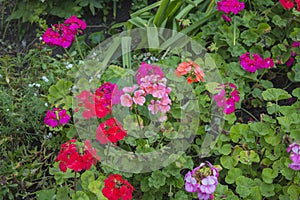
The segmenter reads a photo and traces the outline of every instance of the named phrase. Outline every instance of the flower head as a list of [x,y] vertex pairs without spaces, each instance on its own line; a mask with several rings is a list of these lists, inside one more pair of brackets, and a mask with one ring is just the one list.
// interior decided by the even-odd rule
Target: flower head
[[288,167],[294,170],[300,170],[300,147],[297,143],[293,142],[295,143],[290,144],[288,148],[287,147],[287,152],[290,152],[290,160],[293,162],[287,166],[290,166]]
[[249,72],[253,73],[260,69],[266,68],[270,68],[274,66],[274,62],[272,58],[268,58],[264,59],[259,56],[258,54],[254,54],[252,55],[253,59],[250,58],[250,53],[248,52],[246,53],[241,55],[240,58],[240,64],[242,67],[244,69]]
[[119,141],[124,139],[124,138],[127,134],[125,130],[123,128],[121,123],[116,120],[118,119],[113,118],[109,118],[109,119],[102,123],[100,123],[96,131],[96,138],[101,144],[105,144],[109,142],[115,143]]
[[48,110],[44,119],[44,123],[47,125],[52,127],[53,128],[57,127],[59,125],[57,124],[64,125],[62,124],[67,124],[71,118],[67,113],[68,112],[64,109],[54,108],[52,110]]
[[184,180],[185,178],[185,188],[187,192],[193,192],[191,193],[197,192],[198,194],[198,198],[201,199],[212,199],[214,193],[218,184],[218,178],[219,174],[218,172],[219,170],[212,165],[208,162],[206,163],[202,163],[197,167],[191,171],[186,174]]
[[185,75],[187,75],[187,82],[190,84],[194,82],[204,82],[204,79],[205,75],[203,71],[200,66],[196,63],[190,60],[191,61],[185,62],[181,62],[178,66],[175,71],[175,75],[178,77]]
[[86,146],[80,146],[82,147],[77,146],[77,142],[76,139],[72,139],[62,144],[61,147],[60,151],[55,161],[61,163],[59,163],[59,167],[61,171],[66,172],[67,168],[68,168],[77,172],[84,170],[88,170],[92,165],[92,164],[96,164],[97,160],[101,160],[99,156],[97,156],[96,150],[92,147],[90,142],[89,141],[85,141]]
[[132,185],[126,180],[123,179],[121,175],[117,174],[110,174],[104,181],[104,187],[102,190],[103,195],[110,200],[131,200],[132,198],[132,193],[134,189]]

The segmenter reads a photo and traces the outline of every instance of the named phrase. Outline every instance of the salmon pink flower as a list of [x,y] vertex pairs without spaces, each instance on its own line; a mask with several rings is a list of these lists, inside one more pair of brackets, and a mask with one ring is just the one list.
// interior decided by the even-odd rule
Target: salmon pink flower
[[138,90],[134,92],[133,102],[136,104],[140,105],[142,106],[145,102],[146,100],[144,96],[142,96],[146,93],[142,90]]
[[191,84],[194,82],[204,82],[204,79],[205,75],[203,71],[200,66],[196,63],[190,60],[191,61],[185,62],[181,62],[178,66],[175,71],[175,75],[178,77],[185,75],[187,75],[187,81],[190,85]]
[[123,94],[121,97],[121,105],[125,107],[131,107],[133,103],[132,97],[128,94]]
[[192,66],[187,62],[184,62],[180,63],[176,69],[175,73],[177,77],[178,77],[188,74],[192,68]]

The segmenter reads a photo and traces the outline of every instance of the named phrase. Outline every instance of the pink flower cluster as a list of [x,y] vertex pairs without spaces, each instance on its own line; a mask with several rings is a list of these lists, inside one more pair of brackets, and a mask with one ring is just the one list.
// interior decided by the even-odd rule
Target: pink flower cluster
[[[245,8],[244,2],[240,2],[237,0],[222,0],[219,2],[217,2],[217,7],[218,11],[221,11],[227,14],[228,14],[232,13],[236,15],[237,14]],[[231,18],[224,14],[222,16],[224,20],[231,22]]]
[[223,112],[226,114],[230,114],[234,112],[235,110],[235,103],[239,102],[240,100],[239,92],[234,84],[230,83],[225,83],[227,84],[221,84],[219,90],[221,91],[216,95],[214,96],[214,100],[216,101],[218,106],[223,108]]
[[[295,61],[295,57],[298,55],[293,51],[291,51],[291,55],[288,61],[285,63],[287,67],[291,67],[294,63]],[[292,44],[292,48],[296,48],[300,47],[300,42],[296,41],[298,42],[293,42]]]
[[169,97],[170,91],[171,93],[171,88],[167,87],[166,84],[167,81],[161,68],[157,66],[149,65],[151,64],[141,63],[140,67],[137,72],[136,76],[136,80],[138,84],[131,87],[124,87],[123,90],[124,94],[121,97],[121,105],[127,107],[132,107],[133,103],[141,106],[145,104],[147,95],[151,95],[154,99],[151,100],[148,106],[148,110],[153,114],[161,114],[160,120],[165,122],[166,118],[165,114],[170,110],[171,101]]
[[291,152],[290,155],[290,160],[291,158],[292,163],[288,165],[289,167],[290,168],[294,170],[300,170],[300,147],[297,143],[293,142],[295,143],[290,144],[288,148],[287,147],[287,152]]
[[50,28],[48,28],[42,37],[44,42],[49,45],[51,46],[55,45],[56,46],[60,46],[64,48],[68,48],[72,43],[74,41],[76,33],[82,33],[83,30],[86,29],[86,23],[82,20],[79,19],[75,16],[71,16],[71,17],[65,20],[63,24],[55,24]]
[[207,162],[208,163],[202,163],[197,167],[191,171],[188,172],[185,176],[185,188],[187,192],[189,192],[193,193],[197,192],[199,200],[203,200],[214,199],[214,195],[213,194],[215,191],[218,184],[218,180],[219,174],[218,169],[214,167],[211,163]]
[[54,128],[58,126],[59,124],[61,125],[69,123],[70,117],[67,113],[65,109],[53,108],[52,110],[48,110],[44,119],[44,122],[45,124]]
[[250,53],[248,52],[240,56],[240,64],[243,68],[244,69],[249,72],[253,73],[260,69],[266,68],[270,68],[274,66],[274,62],[272,58],[268,58],[264,59],[262,58],[257,54],[252,54],[253,59],[250,58]]

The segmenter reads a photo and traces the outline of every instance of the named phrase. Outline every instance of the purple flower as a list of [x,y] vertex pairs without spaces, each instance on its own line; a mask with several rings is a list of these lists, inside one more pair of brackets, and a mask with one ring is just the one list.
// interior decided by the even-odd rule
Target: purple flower
[[240,65],[247,71],[251,73],[253,73],[257,71],[255,70],[266,68],[270,68],[274,66],[274,62],[272,58],[267,58],[265,59],[261,58],[258,54],[254,54],[252,55],[253,59],[250,58],[250,53],[248,52],[240,56]]
[[58,114],[59,114],[59,121],[60,125],[67,124],[69,122],[70,118],[71,117],[67,114],[65,109],[61,110]]
[[[51,112],[51,110],[48,110],[44,119],[44,122],[45,124],[54,128],[58,126],[58,124],[63,125],[68,123],[70,119],[70,116],[67,114],[65,109],[61,110],[58,108],[53,108]],[[58,111],[58,115],[57,113]]]
[[240,2],[237,0],[222,0],[219,2],[217,2],[217,7],[218,11],[222,11],[226,13],[227,14],[232,13],[236,15],[237,14],[245,8],[244,2]]
[[214,98],[214,99],[217,103],[218,107],[220,107],[224,109],[223,112],[226,114],[230,114],[234,112],[235,110],[235,103],[239,102],[240,100],[239,92],[234,84],[230,83],[225,83],[227,84],[221,84],[219,90],[220,88],[220,90],[219,94],[215,95]]
[[294,170],[300,170],[300,146],[296,143],[295,142],[293,143],[287,148],[287,152],[291,152],[290,156],[290,160],[293,162],[287,166],[290,166],[288,167]]
[[221,15],[224,20],[230,22],[231,22],[231,18],[224,14]]
[[197,167],[185,175],[185,188],[187,192],[193,192],[191,193],[197,192],[198,194],[198,198],[207,200],[208,199],[213,199],[213,194],[215,191],[218,184],[218,175],[219,177],[218,169],[216,168],[208,162],[204,163],[202,163]]
[[44,123],[47,125],[52,127],[55,128],[58,124],[56,113],[50,110],[48,110],[44,119]]

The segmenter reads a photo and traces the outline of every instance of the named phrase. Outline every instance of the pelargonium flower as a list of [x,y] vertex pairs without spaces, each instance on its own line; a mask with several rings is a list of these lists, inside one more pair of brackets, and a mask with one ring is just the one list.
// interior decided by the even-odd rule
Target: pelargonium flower
[[164,77],[164,73],[160,67],[142,62],[139,68],[136,73],[135,78],[136,76],[136,80],[138,84],[141,84],[141,78],[142,78],[148,75],[158,75],[159,79],[163,78]]
[[[294,0],[279,0],[280,4],[284,7],[282,8],[289,10],[293,8],[295,4],[294,4]],[[299,0],[295,0],[295,3],[297,3],[298,8],[297,9],[299,12],[300,10],[299,11],[300,7],[299,9],[300,6],[300,2]]]
[[[291,67],[294,63],[295,62],[295,58],[297,55],[295,51],[294,53],[293,49],[291,52],[291,55],[287,62],[285,63],[287,67]],[[293,42],[292,45],[292,49],[294,48],[296,48],[300,47],[300,42],[296,41],[297,42]]]
[[240,2],[237,0],[222,0],[219,2],[217,2],[217,7],[218,11],[222,11],[226,13],[227,14],[232,13],[236,15],[237,14],[245,8],[245,6],[244,2]]
[[205,75],[203,71],[200,66],[196,63],[190,60],[187,62],[181,62],[178,66],[175,71],[175,75],[178,77],[185,75],[187,75],[187,82],[190,84],[194,82],[204,82],[204,79]]
[[75,38],[75,36],[78,32],[82,33],[82,32],[86,27],[86,23],[82,20],[78,19],[76,16],[71,16],[70,18],[66,19],[64,23],[62,24],[56,24],[52,25],[52,27],[47,29],[43,35],[42,38],[45,43],[51,46],[60,46],[64,48],[68,48],[71,45]]
[[226,84],[221,84],[218,89],[220,90],[220,92],[214,96],[214,99],[217,103],[218,107],[219,107],[223,108],[223,112],[226,114],[230,114],[234,112],[235,110],[235,103],[239,102],[240,100],[239,92],[234,84],[230,83],[224,83]]
[[99,156],[97,156],[96,149],[92,148],[90,141],[85,141],[85,146],[81,147],[77,146],[77,142],[76,139],[72,139],[62,144],[61,147],[60,151],[55,161],[61,163],[59,163],[59,167],[61,171],[66,172],[67,168],[68,168],[77,172],[90,169],[91,166],[96,164],[97,160],[101,160]]
[[274,66],[274,62],[272,58],[268,58],[264,59],[259,56],[258,54],[254,54],[252,55],[253,59],[250,58],[250,53],[248,52],[246,53],[241,55],[240,58],[240,64],[242,67],[244,69],[249,72],[253,73],[260,69],[266,68],[270,68]]
[[205,200],[212,199],[214,198],[213,194],[215,191],[218,184],[219,170],[212,165],[211,163],[207,162],[206,163],[202,163],[197,167],[191,171],[190,171],[186,174],[184,179],[185,181],[185,188],[187,192],[189,192],[193,193],[197,192],[199,200]]
[[118,119],[113,118],[109,118],[109,119],[102,123],[100,123],[96,131],[96,140],[98,140],[101,144],[105,144],[109,142],[115,143],[119,141],[124,139],[124,138],[127,134],[125,130],[123,128],[121,123],[116,120]]
[[90,92],[85,90],[80,93],[77,97],[78,101],[78,106],[85,108],[82,112],[82,116],[86,119],[95,118],[93,117],[104,118],[108,113],[109,115],[112,111],[112,106],[121,102],[120,97],[123,93],[121,90],[119,90],[117,85],[109,82],[105,82],[107,83],[104,83],[93,93]]
[[287,152],[290,152],[290,158],[292,162],[292,163],[288,165],[289,167],[290,168],[294,170],[300,170],[300,147],[297,143],[293,142],[295,143],[290,144],[288,148],[287,147]]
[[71,16],[71,17],[65,20],[64,23],[66,25],[68,25],[69,29],[75,34],[79,33],[78,32],[82,33],[82,31],[86,29],[86,25],[85,21],[79,19],[75,16]]
[[48,110],[44,119],[44,122],[45,124],[54,128],[58,126],[58,124],[63,125],[63,124],[67,124],[71,118],[67,113],[68,112],[64,109],[54,108],[52,110]]
[[123,179],[121,175],[117,174],[110,174],[104,181],[104,187],[102,190],[102,194],[107,198],[110,200],[131,200],[132,198],[132,193],[134,189],[132,185],[126,180]]

